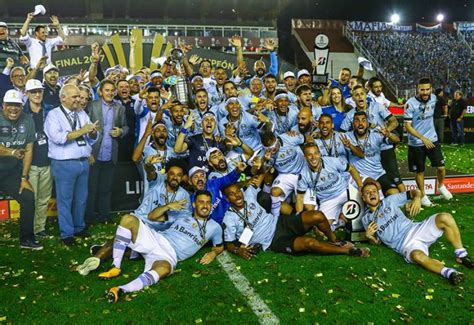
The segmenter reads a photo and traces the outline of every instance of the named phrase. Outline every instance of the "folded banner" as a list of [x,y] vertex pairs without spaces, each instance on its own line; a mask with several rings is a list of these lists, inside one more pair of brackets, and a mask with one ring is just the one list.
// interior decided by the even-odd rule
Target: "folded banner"
[[416,26],[416,31],[422,33],[440,32],[442,31],[442,25],[440,24],[428,27],[429,26],[424,26],[420,24],[417,23]]

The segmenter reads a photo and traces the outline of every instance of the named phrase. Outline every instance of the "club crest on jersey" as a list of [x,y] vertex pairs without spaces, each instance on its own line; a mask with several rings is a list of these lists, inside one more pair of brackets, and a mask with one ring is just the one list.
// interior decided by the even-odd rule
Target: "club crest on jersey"
[[391,208],[390,207],[386,207],[383,211],[386,215],[387,214],[391,213]]
[[252,210],[255,210],[256,208],[255,202],[254,204],[253,202],[249,204],[249,208]]
[[19,130],[18,128],[19,133],[26,133],[26,128],[24,124],[20,124],[22,125],[19,125]]

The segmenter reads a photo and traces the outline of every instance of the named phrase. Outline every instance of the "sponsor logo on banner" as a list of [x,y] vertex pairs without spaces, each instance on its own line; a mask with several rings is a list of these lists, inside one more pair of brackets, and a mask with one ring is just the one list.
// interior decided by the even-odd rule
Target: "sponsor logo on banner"
[[[425,179],[425,193],[428,195],[434,195],[436,191],[436,179]],[[407,191],[413,190],[418,188],[415,180],[403,180],[403,182],[406,187]]]
[[444,184],[449,191],[453,193],[470,193],[474,192],[474,176],[468,176],[466,177],[453,177],[445,178]]
[[0,203],[0,221],[3,220],[8,220],[9,218],[9,201],[7,200],[1,200]]
[[20,207],[19,203],[15,200],[9,200],[10,212],[10,219],[15,220],[19,219],[20,215]]

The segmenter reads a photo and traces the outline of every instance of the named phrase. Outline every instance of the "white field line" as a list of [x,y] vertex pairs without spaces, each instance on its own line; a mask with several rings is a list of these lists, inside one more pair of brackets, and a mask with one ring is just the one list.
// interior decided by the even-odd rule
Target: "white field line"
[[240,272],[230,256],[227,252],[224,252],[216,258],[236,288],[247,300],[247,302],[257,317],[260,324],[279,324],[280,322],[278,318],[271,310],[254,290],[247,278]]

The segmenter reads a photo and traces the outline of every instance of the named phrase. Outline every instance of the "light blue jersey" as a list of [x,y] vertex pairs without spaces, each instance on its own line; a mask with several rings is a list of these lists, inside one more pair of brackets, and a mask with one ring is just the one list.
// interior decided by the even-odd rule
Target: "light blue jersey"
[[377,233],[378,238],[386,245],[401,254],[403,254],[402,249],[402,245],[409,231],[419,223],[416,223],[406,217],[399,207],[405,204],[409,199],[409,192],[402,193],[394,194],[383,199],[377,209],[373,213],[367,208],[363,211],[362,222],[365,229],[367,229],[369,224],[374,220],[378,226]]
[[[155,169],[158,174],[164,174],[164,170],[167,162],[172,158],[176,158],[176,155],[173,148],[166,146],[166,150],[156,150],[151,144],[147,144],[144,148],[142,155],[142,159],[140,165],[143,170],[144,175],[146,175],[146,172],[144,168],[144,163],[147,157],[154,155],[158,155],[164,158],[162,161],[154,164]],[[148,190],[157,184],[160,178],[155,179],[157,180],[149,181],[148,182],[147,177],[144,177],[144,193],[146,194]]]
[[315,121],[319,121],[319,119],[322,113],[322,108],[323,107],[312,104],[312,108],[311,108],[314,122]]
[[344,145],[340,137],[340,132],[333,131],[332,137],[326,140],[321,138],[315,139],[315,142],[319,149],[322,157],[331,157],[338,158],[342,161],[346,163],[348,162],[348,157],[349,151]]
[[[410,98],[407,102],[405,106],[404,120],[407,122],[411,122],[411,124],[416,131],[433,142],[439,141],[437,135],[435,131],[433,118],[435,106],[437,100],[435,95],[432,93],[428,102],[424,103],[420,101],[415,97]],[[408,133],[408,142],[409,146],[424,146],[423,142],[418,138]]]
[[184,125],[184,121],[183,123],[179,125],[175,125],[171,118],[168,114],[163,114],[162,121],[165,125],[167,129],[168,133],[167,143],[166,141],[167,146],[174,148],[175,143],[177,138],[180,133],[181,129]]
[[[385,122],[392,116],[391,112],[384,106],[376,102],[368,103],[368,107],[366,111],[367,116],[367,120],[370,128],[383,127],[385,126]],[[355,113],[358,111],[356,108],[354,108],[347,112],[345,117],[341,124],[341,130],[346,132],[354,130],[352,125],[354,118]]]
[[174,249],[176,253],[178,261],[182,261],[196,254],[210,239],[215,247],[223,244],[222,239],[222,228],[218,223],[211,219],[203,220],[189,216],[187,217],[178,219],[166,230],[161,233],[169,242]]
[[274,132],[276,135],[280,135],[289,131],[298,123],[298,117],[297,119],[298,112],[297,108],[293,105],[288,106],[288,112],[284,115],[279,115],[276,110],[270,111],[267,115],[271,120],[274,127]]
[[[304,143],[304,139],[303,135],[299,134],[295,136],[291,136],[285,133],[277,136],[277,141],[279,141],[281,145],[279,149],[270,159],[267,164],[272,166],[281,174],[299,174],[301,170],[302,170],[306,163],[303,152],[299,146]],[[262,155],[264,152],[262,149]]]
[[292,92],[289,91],[287,92],[288,98],[291,104],[296,104],[298,100],[298,97]]
[[278,218],[267,212],[260,205],[257,201],[257,195],[259,190],[250,185],[244,193],[245,206],[242,210],[237,210],[232,207],[225,213],[223,223],[225,224],[224,231],[224,241],[229,242],[238,241],[245,227],[248,226],[254,232],[249,242],[250,246],[261,243],[263,250],[267,250],[271,243],[274,236]]
[[187,134],[188,137],[193,135],[202,134],[202,118],[205,113],[210,112],[211,112],[210,108],[203,113],[197,108],[195,109],[190,109],[190,113],[192,113],[194,117],[194,125],[192,132],[190,131],[191,132]]
[[[212,112],[216,115],[217,119],[217,121],[220,121],[222,119],[223,119],[228,116],[228,112],[225,105],[225,101],[222,102],[212,106],[211,109]],[[243,96],[238,96],[238,100],[241,105],[243,111],[247,111],[247,109],[245,107],[245,101],[243,100]]]
[[323,202],[334,198],[341,195],[343,193],[348,189],[348,181],[344,174],[344,173],[348,171],[349,165],[348,163],[343,163],[340,159],[331,157],[322,157],[322,167],[320,171],[314,171],[306,164],[305,168],[302,170],[299,176],[297,188],[297,192],[301,194],[306,193],[307,189],[311,191],[311,195],[315,195],[319,202]]
[[[188,192],[181,187],[174,193],[169,193],[166,189],[166,182],[160,182],[148,191],[140,205],[132,214],[144,222],[152,229],[159,231],[169,228],[173,222],[180,218],[191,216],[191,211],[192,211],[190,199]],[[182,200],[186,200],[187,202],[185,207],[180,210],[169,210],[164,217],[164,221],[155,221],[149,220],[148,215],[157,207],[166,205],[172,202],[179,201]]]
[[246,112],[242,111],[239,119],[235,122],[230,122],[227,117],[220,120],[219,125],[219,132],[222,138],[226,137],[225,136],[225,124],[229,123],[233,124],[235,129],[236,134],[240,139],[244,143],[250,147],[255,151],[262,147],[261,140],[259,134],[259,129],[261,125],[256,116],[253,115]]
[[208,97],[209,103],[211,106],[217,105],[225,101],[225,95],[223,91],[222,87],[220,87],[216,84],[215,86],[207,88],[208,93]]
[[362,178],[366,177],[370,177],[376,180],[386,173],[381,163],[381,148],[382,144],[390,144],[388,139],[375,129],[374,130],[368,129],[367,132],[367,136],[363,139],[358,139],[354,133],[354,132],[347,133],[348,138],[352,144],[361,148],[364,154],[364,158],[360,158],[351,153],[350,156],[350,162],[360,174]]

